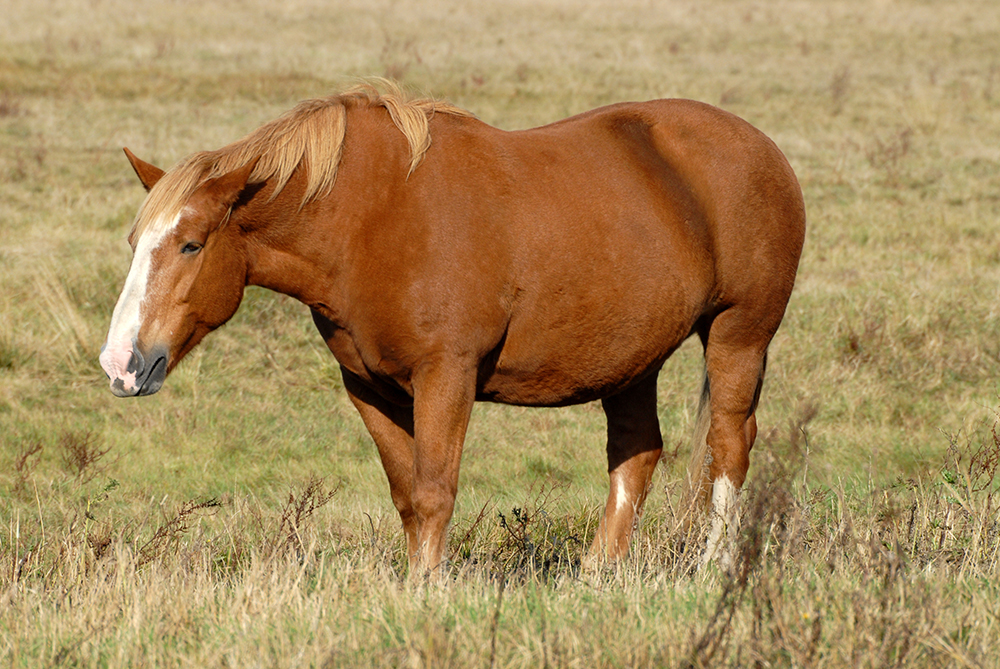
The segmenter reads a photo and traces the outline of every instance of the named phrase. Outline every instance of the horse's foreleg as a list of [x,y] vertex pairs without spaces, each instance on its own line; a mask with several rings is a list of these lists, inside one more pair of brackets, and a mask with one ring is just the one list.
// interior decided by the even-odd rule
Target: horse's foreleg
[[412,500],[413,472],[413,408],[394,405],[363,384],[354,374],[342,368],[344,384],[350,398],[360,414],[377,447],[389,484],[392,500],[401,518],[404,532],[407,540],[408,553],[411,563],[415,557],[417,549],[417,525]]
[[475,367],[462,368],[457,365],[424,366],[413,380],[414,408],[414,445],[413,484],[411,497],[416,521],[417,547],[415,558],[411,558],[411,573],[437,569],[442,563],[447,540],[447,531],[454,508],[459,476],[459,467],[466,431],[475,397]]
[[641,382],[617,395],[603,399],[602,404],[608,423],[608,437],[607,450],[609,467],[610,489],[604,513],[588,555],[588,564],[601,559],[622,557],[628,552],[630,535],[644,503],[656,465],[662,452],[662,441],[656,409],[656,374],[652,374]]

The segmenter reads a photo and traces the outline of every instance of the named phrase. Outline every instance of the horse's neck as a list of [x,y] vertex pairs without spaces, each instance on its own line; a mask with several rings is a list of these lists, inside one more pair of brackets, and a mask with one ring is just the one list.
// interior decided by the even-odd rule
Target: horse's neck
[[293,297],[310,306],[331,299],[339,273],[336,260],[341,254],[335,246],[339,243],[338,235],[331,235],[328,228],[333,222],[328,208],[317,202],[301,208],[301,185],[294,176],[284,190],[272,201],[268,201],[265,189],[259,203],[250,203],[254,210],[248,213],[254,221],[253,227],[247,232],[248,264],[247,285],[258,285]]
[[[377,181],[382,192],[392,183],[403,182],[410,162],[410,149],[408,143],[383,110],[350,110],[350,124],[352,130],[345,139],[343,158],[332,193],[300,207],[306,179],[303,170],[297,170],[277,197],[269,201],[270,188],[263,189],[251,205],[256,209],[251,213],[261,225],[251,233],[248,284],[260,285],[292,296],[324,314],[329,319],[336,320],[340,295],[348,288],[341,282],[351,255],[347,246],[356,228],[380,219],[385,214],[376,198],[364,197],[372,182]],[[349,216],[338,215],[338,211],[349,211]]]

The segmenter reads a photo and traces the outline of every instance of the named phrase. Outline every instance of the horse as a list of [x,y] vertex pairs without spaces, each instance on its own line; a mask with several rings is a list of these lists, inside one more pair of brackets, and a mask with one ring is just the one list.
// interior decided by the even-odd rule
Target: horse
[[554,408],[600,400],[607,419],[609,494],[587,559],[613,560],[625,556],[663,447],[657,413],[656,377],[667,359],[689,336],[698,335],[704,350],[704,376],[687,482],[693,496],[713,516],[703,560],[721,555],[737,521],[738,492],[747,474],[767,353],[792,291],[806,228],[802,192],[787,159],[770,139],[741,118],[707,104],[677,99],[613,104],[534,129],[504,132],[450,103],[407,95],[391,82],[367,82],[333,95],[307,101],[222,149],[191,154],[166,172],[123,149],[147,193],[127,237],[134,254],[99,357],[115,396],[153,395],[185,355],[236,312],[248,284],[289,295],[308,306],[317,329],[340,366],[345,390],[375,442],[405,534],[410,572],[441,567],[458,486],[460,459],[474,401]]

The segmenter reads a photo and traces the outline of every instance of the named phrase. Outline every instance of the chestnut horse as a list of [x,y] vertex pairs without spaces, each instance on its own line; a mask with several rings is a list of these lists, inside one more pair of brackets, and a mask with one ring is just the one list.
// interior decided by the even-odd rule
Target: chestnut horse
[[100,358],[116,396],[154,394],[184,355],[237,311],[246,285],[262,286],[292,296],[309,307],[319,332],[341,367],[345,388],[374,439],[406,537],[411,569],[433,569],[441,563],[459,480],[459,464],[472,405],[476,400],[550,408],[600,399],[607,419],[610,494],[589,557],[614,558],[625,553],[662,449],[655,384],[662,364],[685,339],[696,333],[704,346],[705,380],[689,481],[695,494],[715,509],[705,558],[711,558],[736,520],[736,494],[746,477],[767,350],[792,290],[804,236],[804,203],[794,172],[775,144],[748,123],[712,106],[682,99],[610,105],[537,129],[512,132],[496,130],[446,102],[408,99],[394,87],[383,93],[366,84],[332,97],[308,101],[225,148],[191,155],[166,172],[125,152],[148,193],[128,238],[134,254]]

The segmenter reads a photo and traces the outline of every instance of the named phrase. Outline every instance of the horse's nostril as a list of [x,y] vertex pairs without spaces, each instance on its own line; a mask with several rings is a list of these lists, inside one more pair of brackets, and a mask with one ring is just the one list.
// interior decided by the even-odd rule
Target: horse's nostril
[[132,354],[125,372],[134,373],[137,378],[142,376],[145,366],[145,361],[137,346],[133,346]]

